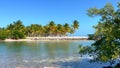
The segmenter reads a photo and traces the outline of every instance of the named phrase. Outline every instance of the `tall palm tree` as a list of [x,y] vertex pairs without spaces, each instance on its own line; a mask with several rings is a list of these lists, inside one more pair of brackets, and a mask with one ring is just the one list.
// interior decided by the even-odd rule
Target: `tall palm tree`
[[62,34],[63,26],[60,24],[58,24],[57,27],[56,32],[57,30],[57,35],[61,36]]
[[70,34],[74,34],[74,32],[75,32],[73,28],[71,28]]
[[55,35],[56,25],[54,22],[55,21],[50,21],[50,23],[48,24],[50,32],[50,36],[54,36]]
[[76,19],[75,21],[74,19],[73,26],[74,31],[79,28],[79,23]]
[[32,33],[31,26],[26,26],[26,36],[31,37],[32,35]]
[[13,24],[8,24],[10,25],[7,25],[6,31],[7,29],[8,38],[11,38],[12,37],[13,29],[14,28]]
[[68,23],[65,23],[63,27],[64,27],[65,36],[67,33],[70,33],[71,29]]
[[39,34],[37,34],[39,29],[38,28],[38,24],[31,24],[31,26],[32,36],[37,36]]
[[38,28],[37,32],[38,30],[38,35],[41,36],[44,34],[43,26],[42,25],[38,25]]
[[44,34],[43,36],[49,36],[50,30],[48,25],[44,25],[46,26],[43,26],[43,33],[44,31],[43,35]]
[[18,20],[17,22],[16,20],[15,26],[16,30],[20,31],[21,32],[25,35],[25,27],[22,22],[23,21]]

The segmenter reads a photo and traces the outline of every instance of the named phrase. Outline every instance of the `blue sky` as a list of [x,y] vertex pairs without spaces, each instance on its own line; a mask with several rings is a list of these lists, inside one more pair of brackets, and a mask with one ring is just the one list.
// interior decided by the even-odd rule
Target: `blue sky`
[[73,24],[71,23],[75,20],[78,20],[80,22],[80,26],[79,28],[74,35],[86,35],[92,33],[94,33],[94,29],[91,27],[94,25],[96,25],[99,19],[97,18],[91,18],[87,16],[87,12],[86,10],[92,7],[102,8],[108,2],[112,4],[116,7],[118,1],[119,3],[120,1],[120,0],[0,0],[0,27],[6,27],[6,26],[14,21],[21,20],[25,26],[32,24],[39,24],[44,25],[48,24],[52,19],[53,22],[54,20],[56,24],[62,24],[66,23]]

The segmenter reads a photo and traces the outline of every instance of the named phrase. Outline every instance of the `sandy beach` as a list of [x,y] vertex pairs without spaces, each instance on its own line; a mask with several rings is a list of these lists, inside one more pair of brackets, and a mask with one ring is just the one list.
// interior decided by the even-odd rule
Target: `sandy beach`
[[40,41],[46,41],[59,40],[87,40],[88,38],[84,36],[67,36],[63,37],[26,37],[26,39],[20,39],[16,40],[12,39],[7,39],[3,41],[9,41],[7,42],[12,41],[37,41],[35,40]]

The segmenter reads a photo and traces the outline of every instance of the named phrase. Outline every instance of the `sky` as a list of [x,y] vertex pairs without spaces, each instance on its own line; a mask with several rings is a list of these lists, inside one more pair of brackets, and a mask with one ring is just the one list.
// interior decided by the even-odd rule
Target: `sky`
[[110,3],[115,7],[117,6],[117,2],[120,2],[120,0],[0,0],[0,27],[5,27],[9,24],[14,22],[13,21],[21,20],[25,26],[27,26],[31,24],[38,24],[45,25],[49,23],[50,21],[54,21],[57,24],[63,24],[67,23],[72,24],[74,20],[78,20],[80,25],[79,29],[76,31],[74,35],[77,35],[84,36],[88,34],[91,34],[95,32],[94,28],[91,26],[97,25],[99,18],[92,18],[87,15],[87,11],[88,9],[93,7],[102,8],[106,3]]

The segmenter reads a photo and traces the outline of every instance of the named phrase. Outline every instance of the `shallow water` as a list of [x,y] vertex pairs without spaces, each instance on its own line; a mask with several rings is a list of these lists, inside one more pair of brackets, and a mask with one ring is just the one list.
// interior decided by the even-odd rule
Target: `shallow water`
[[43,68],[45,66],[52,66],[50,65],[60,66],[52,63],[59,62],[64,62],[71,61],[80,60],[80,58],[78,52],[78,48],[79,44],[85,45],[89,45],[93,43],[95,41],[32,41],[34,42],[29,41],[25,42],[26,41],[22,42],[0,42],[0,68]]

